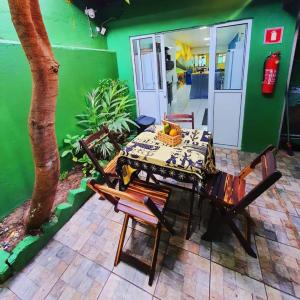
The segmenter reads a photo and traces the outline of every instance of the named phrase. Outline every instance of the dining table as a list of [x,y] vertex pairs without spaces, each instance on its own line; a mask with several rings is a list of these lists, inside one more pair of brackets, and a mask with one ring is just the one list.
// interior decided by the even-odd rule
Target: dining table
[[188,239],[191,235],[192,209],[193,211],[195,193],[198,188],[205,183],[207,177],[218,172],[216,168],[212,134],[205,130],[181,128],[181,132],[182,138],[181,143],[174,147],[166,144],[158,139],[158,131],[162,131],[162,125],[152,125],[133,139],[120,151],[116,166],[116,171],[120,179],[120,189],[125,190],[133,178],[143,171],[147,173],[147,182],[150,178],[158,182],[155,176],[159,175],[164,178],[170,178],[179,183],[188,183],[192,186],[190,187],[191,195],[190,208],[186,238]]

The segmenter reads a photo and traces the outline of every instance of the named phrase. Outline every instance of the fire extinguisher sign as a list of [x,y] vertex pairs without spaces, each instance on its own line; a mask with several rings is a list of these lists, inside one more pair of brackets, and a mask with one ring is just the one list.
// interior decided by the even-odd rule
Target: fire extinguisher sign
[[264,44],[272,44],[281,43],[282,41],[284,27],[277,27],[275,28],[269,28],[265,29],[264,42]]

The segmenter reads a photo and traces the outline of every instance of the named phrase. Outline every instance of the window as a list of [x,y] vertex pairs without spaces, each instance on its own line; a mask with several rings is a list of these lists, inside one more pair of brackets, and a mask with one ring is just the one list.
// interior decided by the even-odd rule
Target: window
[[243,83],[243,73],[245,61],[245,38],[247,30],[247,24],[242,24],[240,25],[234,25],[223,27],[217,28],[216,35],[216,63],[215,86],[215,90],[238,90],[242,89]]
[[217,64],[224,64],[225,63],[226,55],[225,53],[221,54],[223,53],[219,53],[218,55],[217,53]]

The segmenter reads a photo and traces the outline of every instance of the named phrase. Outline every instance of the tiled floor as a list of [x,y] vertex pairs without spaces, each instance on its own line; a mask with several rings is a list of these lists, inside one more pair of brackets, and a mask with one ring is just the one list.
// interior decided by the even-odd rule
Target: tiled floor
[[[54,238],[24,270],[12,278],[1,288],[0,299],[137,299],[253,299],[288,300],[300,298],[300,241],[299,237],[300,225],[300,152],[293,158],[286,157],[282,151],[278,156],[278,167],[285,174],[277,184],[250,206],[249,211],[256,224],[256,233],[253,239],[253,247],[258,255],[258,260],[248,256],[231,233],[225,230],[220,241],[212,243],[201,241],[201,236],[206,227],[209,204],[204,202],[201,217],[201,227],[197,226],[190,240],[185,240],[186,221],[179,217],[170,216],[174,221],[174,227],[179,235],[171,237],[165,232],[160,244],[156,275],[152,287],[148,286],[148,276],[122,262],[115,268],[113,263],[123,217],[121,213],[116,214],[108,202],[98,200],[96,196],[92,197],[57,234]],[[134,230],[132,226],[128,229],[125,248],[139,256],[150,257],[153,240],[152,232],[148,228],[137,225]],[[218,167],[233,173],[237,172],[254,157],[254,155],[235,151],[216,149]],[[189,195],[176,191],[172,198],[173,205],[184,204]],[[250,175],[250,185],[257,182],[257,174]],[[198,214],[195,223],[200,219]]]

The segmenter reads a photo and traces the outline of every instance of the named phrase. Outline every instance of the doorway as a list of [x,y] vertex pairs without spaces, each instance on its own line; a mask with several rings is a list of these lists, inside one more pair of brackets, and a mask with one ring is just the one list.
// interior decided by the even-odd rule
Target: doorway
[[204,26],[197,28],[173,31],[131,38],[132,58],[138,111],[138,115],[147,115],[155,118],[159,125],[165,114],[176,113],[195,113],[195,128],[203,130],[208,130],[214,134],[214,143],[219,146],[239,149],[241,145],[248,66],[250,42],[251,20],[235,22],[230,22],[209,27]]
[[195,118],[195,127],[204,130],[208,130],[208,101],[209,57],[210,35],[210,30],[207,26],[194,29],[182,30],[164,33],[164,39],[166,51],[166,62],[171,61],[175,63],[173,68],[166,68],[167,94],[168,101],[167,110],[168,114],[180,113],[189,114],[194,112]]

